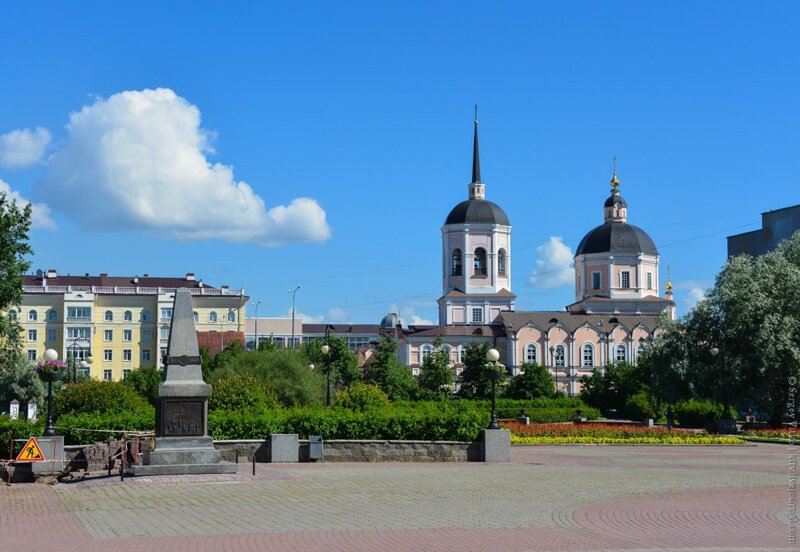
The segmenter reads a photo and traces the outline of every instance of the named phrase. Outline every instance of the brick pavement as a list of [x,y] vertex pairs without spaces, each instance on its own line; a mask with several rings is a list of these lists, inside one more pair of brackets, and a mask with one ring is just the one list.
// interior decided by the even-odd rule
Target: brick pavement
[[136,478],[100,478],[59,485],[16,485],[0,489],[0,550],[97,551],[119,546],[144,551],[174,550],[362,551],[607,551],[618,550],[651,552],[675,549],[705,551],[797,550],[789,544],[788,451],[783,445],[739,447],[515,447],[511,464],[344,464],[258,465],[257,477],[250,476],[250,465],[242,465],[239,475]]

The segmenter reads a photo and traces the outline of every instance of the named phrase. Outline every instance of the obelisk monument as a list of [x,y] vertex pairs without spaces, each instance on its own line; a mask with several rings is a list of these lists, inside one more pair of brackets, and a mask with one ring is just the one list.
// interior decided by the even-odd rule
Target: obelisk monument
[[186,288],[177,288],[175,296],[167,355],[164,360],[165,380],[159,386],[156,410],[156,432],[155,449],[151,451],[149,464],[133,466],[133,474],[139,475],[191,474],[206,473],[236,473],[236,464],[220,461],[220,453],[213,446],[212,439],[208,435],[208,401],[212,388],[202,380],[201,360],[194,321],[191,291]]

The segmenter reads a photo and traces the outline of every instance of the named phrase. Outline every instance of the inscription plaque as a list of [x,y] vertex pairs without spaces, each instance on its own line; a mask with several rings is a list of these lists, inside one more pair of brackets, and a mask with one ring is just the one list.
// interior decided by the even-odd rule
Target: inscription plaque
[[163,416],[162,421],[163,435],[172,437],[177,436],[204,436],[204,423],[205,405],[203,400],[183,400],[177,401],[165,400],[163,407]]

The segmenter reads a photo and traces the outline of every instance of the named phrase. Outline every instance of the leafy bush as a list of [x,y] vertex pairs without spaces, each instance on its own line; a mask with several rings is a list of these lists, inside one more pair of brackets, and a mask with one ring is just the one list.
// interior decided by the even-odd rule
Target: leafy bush
[[44,423],[41,419],[34,423],[29,423],[21,419],[13,420],[8,416],[4,415],[0,415],[0,459],[9,459],[11,456],[10,449],[11,439],[15,440],[14,444],[15,448],[14,453],[17,454],[23,445],[25,440],[32,436],[37,436],[41,435],[43,429]]
[[627,400],[625,408],[625,413],[631,420],[644,421],[648,419],[652,419],[656,421],[660,420],[664,415],[664,406],[657,398],[645,392],[640,392],[633,395]]
[[154,408],[132,388],[119,382],[87,380],[83,382],[68,385],[54,397],[53,412],[54,420],[66,414],[73,414],[84,413],[89,414],[122,413],[137,415],[147,412],[152,413]]
[[145,368],[140,368],[129,373],[122,381],[123,384],[134,389],[140,396],[148,400],[151,404],[155,405],[157,398],[159,384],[163,382],[164,373],[153,367],[147,367]]
[[218,381],[213,387],[211,396],[209,400],[209,410],[262,410],[275,407],[279,404],[273,392],[267,391],[257,378],[251,375],[235,374],[227,378]]
[[[569,397],[549,398],[543,397],[538,399],[526,400],[500,399],[495,402],[499,419],[516,419],[522,410],[528,415],[533,423],[559,422],[570,421],[577,415],[579,409],[582,416],[588,419],[599,419],[599,411],[583,403],[579,397]],[[490,412],[491,406],[491,401],[463,401],[485,411]]]
[[305,407],[254,412],[213,411],[209,415],[209,430],[214,439],[261,439],[272,433],[296,433],[305,438],[311,435],[320,435],[325,439],[384,439],[473,441],[489,421],[489,414],[469,406],[459,404],[423,403],[421,407],[413,409],[395,408],[381,408],[363,411],[353,411],[340,408]]
[[368,384],[359,383],[343,390],[335,396],[335,404],[340,408],[356,411],[364,411],[389,406],[390,402],[388,396],[379,387]]
[[[722,418],[723,412],[723,405],[709,401],[700,401],[693,399],[676,403],[673,408],[676,424],[683,427],[702,428],[708,422],[715,422]],[[735,409],[730,409],[729,415],[735,419],[736,413]]]
[[508,386],[505,391],[506,396],[513,399],[535,399],[540,397],[544,397],[548,398],[553,396],[555,390],[552,378],[548,368],[540,365],[534,365],[526,363],[523,367],[524,372],[519,374],[511,379]]
[[[59,417],[56,422],[57,431],[58,435],[65,435],[65,444],[89,444],[99,441],[107,441],[111,435],[108,431],[115,430],[114,437],[119,438],[122,430],[155,430],[155,412],[152,406],[145,402],[145,407],[140,410],[118,411],[108,411],[100,413],[80,412],[65,414]],[[103,430],[101,431],[88,431],[90,430]]]

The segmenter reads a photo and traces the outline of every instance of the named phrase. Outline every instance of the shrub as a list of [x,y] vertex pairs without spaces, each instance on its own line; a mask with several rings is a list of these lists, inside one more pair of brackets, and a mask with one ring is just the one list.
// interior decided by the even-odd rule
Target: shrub
[[[543,397],[538,399],[526,400],[500,399],[495,402],[499,419],[516,419],[523,410],[533,423],[557,422],[570,421],[577,415],[577,410],[581,411],[582,416],[588,419],[599,419],[599,411],[583,403],[579,397],[569,397],[549,398]],[[491,401],[462,401],[490,413]]]
[[129,373],[122,381],[123,384],[133,389],[142,397],[155,406],[158,394],[158,388],[164,377],[164,372],[152,367],[140,368]]
[[256,377],[248,375],[236,374],[218,381],[213,387],[211,396],[209,400],[209,410],[261,410],[277,406],[278,401],[274,394],[267,391]]
[[548,398],[553,396],[555,390],[552,378],[549,371],[546,367],[539,365],[532,365],[527,363],[523,365],[524,372],[512,378],[505,392],[506,396],[513,399],[535,399],[540,397],[544,397]]
[[145,412],[153,412],[152,406],[143,398],[139,396],[133,388],[118,382],[88,380],[83,382],[68,385],[54,397],[53,412],[54,420],[65,414],[75,414],[79,413],[96,414],[123,412],[137,414]]
[[359,383],[343,390],[336,395],[335,402],[336,406],[345,409],[356,411],[360,411],[371,410],[376,408],[387,407],[390,403],[388,396],[379,387],[368,384]]
[[[673,410],[676,423],[683,427],[702,428],[708,422],[716,422],[722,417],[723,411],[723,405],[709,401],[700,401],[693,399],[680,402],[674,405]],[[736,414],[734,409],[730,409],[729,413],[735,420]]]
[[41,435],[43,429],[44,423],[41,419],[34,423],[29,423],[21,419],[13,420],[8,416],[4,415],[0,415],[0,459],[9,459],[12,455],[10,449],[11,439],[15,440],[14,446],[15,446],[14,454],[18,453],[21,447],[26,443],[22,442],[32,436],[37,436]]
[[631,420],[644,421],[651,418],[655,421],[660,420],[664,415],[664,408],[662,403],[655,397],[645,392],[640,392],[633,395],[627,400],[625,408],[625,413]]
[[[140,410],[118,411],[108,411],[100,413],[78,412],[64,414],[58,418],[55,425],[58,429],[58,434],[65,435],[65,444],[89,444],[99,441],[107,441],[111,435],[119,439],[122,430],[155,430],[155,412],[152,406],[145,403],[145,408]],[[113,435],[108,431],[114,431]]]

